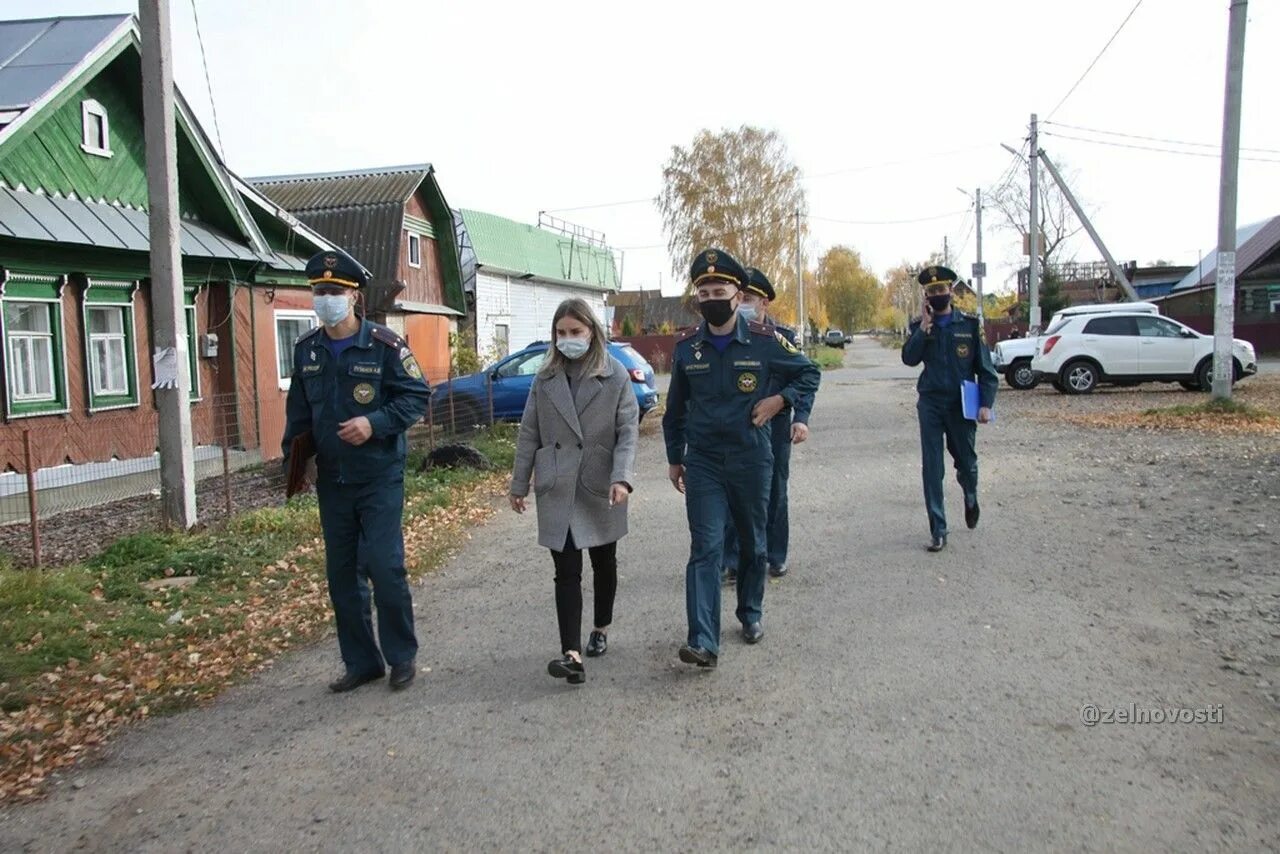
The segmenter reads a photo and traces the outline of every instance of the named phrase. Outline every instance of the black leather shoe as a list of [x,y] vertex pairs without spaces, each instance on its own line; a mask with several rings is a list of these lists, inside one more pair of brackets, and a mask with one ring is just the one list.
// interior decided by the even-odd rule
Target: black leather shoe
[[603,655],[607,652],[608,644],[606,634],[597,630],[593,630],[590,635],[585,650],[585,654],[589,657],[598,657]]
[[416,666],[415,661],[412,660],[395,665],[391,667],[389,683],[392,690],[398,690],[407,686],[414,680],[416,673]]
[[769,575],[775,578],[781,578],[788,574],[788,567],[784,564],[779,564],[777,565],[770,565],[768,569]]
[[686,644],[679,649],[679,657],[682,662],[689,664],[693,664],[703,668],[715,668],[718,663],[718,656],[700,647],[692,647]]
[[928,551],[934,553],[942,551],[946,546],[946,535],[933,537],[930,545],[926,547]]
[[966,524],[969,529],[975,529],[978,524],[980,516],[980,507],[975,497],[972,506],[966,504],[965,513],[965,518]]
[[329,690],[335,693],[342,693],[351,691],[367,683],[381,679],[385,675],[383,670],[363,672],[348,671],[340,678],[328,684]]
[[585,669],[582,663],[573,659],[567,655],[549,662],[547,668],[548,674],[556,678],[562,678],[571,684],[580,684],[585,682]]
[[751,644],[756,644],[763,638],[764,634],[760,621],[743,625],[743,637],[746,643]]

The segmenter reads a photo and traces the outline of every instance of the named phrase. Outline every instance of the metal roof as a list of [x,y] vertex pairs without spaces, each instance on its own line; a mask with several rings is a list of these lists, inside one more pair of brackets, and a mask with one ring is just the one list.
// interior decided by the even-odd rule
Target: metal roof
[[[149,252],[149,219],[146,211],[20,191],[0,186],[0,237],[141,252]],[[180,221],[180,242],[182,255],[222,260],[263,261],[276,269],[301,271],[306,266],[303,259],[280,253],[259,253],[235,239],[205,224],[184,219]]]
[[[1280,245],[1280,215],[1241,227],[1237,231],[1236,270],[1237,279],[1242,276]],[[1172,292],[1176,293],[1210,283],[1216,283],[1217,247],[1203,254],[1200,264],[1194,267],[1173,287]]]
[[117,14],[80,17],[65,17],[28,20],[0,21],[0,110],[13,114],[0,121],[0,126],[7,124],[50,92],[56,89],[93,51],[122,26],[132,22],[132,16]]
[[264,195],[332,242],[347,250],[371,271],[375,279],[387,282],[397,279],[405,203],[432,174],[433,168],[429,163],[344,172],[262,177],[245,179]]
[[491,214],[463,209],[462,214],[480,266],[498,269],[521,276],[530,276],[545,280],[601,290],[616,290],[618,286],[617,274],[612,251],[606,247],[572,238],[568,235]]

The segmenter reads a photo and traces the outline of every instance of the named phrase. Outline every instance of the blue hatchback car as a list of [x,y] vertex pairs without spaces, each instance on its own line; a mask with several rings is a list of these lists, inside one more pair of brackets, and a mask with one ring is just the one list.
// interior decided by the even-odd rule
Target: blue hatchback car
[[[539,341],[497,362],[484,370],[441,383],[432,388],[433,420],[442,424],[452,422],[459,425],[483,423],[488,420],[489,394],[492,387],[493,413],[495,420],[517,421],[521,418],[535,376],[545,361],[549,347],[547,342]],[[654,372],[649,363],[629,344],[608,342],[608,351],[628,370],[639,407],[641,419],[658,404],[659,396],[654,384]],[[452,388],[452,413],[449,397]]]

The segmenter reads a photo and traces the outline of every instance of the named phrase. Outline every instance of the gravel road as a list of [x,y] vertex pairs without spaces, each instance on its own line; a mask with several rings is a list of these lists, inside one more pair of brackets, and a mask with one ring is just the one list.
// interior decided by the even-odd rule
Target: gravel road
[[[688,545],[682,502],[666,482],[661,440],[649,430],[641,445],[630,535],[620,547],[622,581],[609,655],[588,663],[588,682],[575,689],[544,675],[557,649],[549,555],[536,547],[533,519],[504,512],[416,592],[423,672],[413,689],[393,696],[380,684],[340,697],[323,690],[338,665],[333,641],[296,654],[206,708],[139,726],[115,742],[100,762],[65,777],[47,802],[0,811],[0,850],[695,850],[764,849],[1159,850],[1280,848],[1280,654],[1280,520],[1280,448],[1273,439],[1248,441],[1057,427],[1043,416],[1058,406],[1112,405],[1102,393],[1083,403],[1048,393],[1001,394],[998,423],[979,431],[984,519],[978,531],[964,531],[958,487],[947,484],[954,533],[945,554],[927,555],[912,382],[893,351],[859,339],[819,392],[811,441],[795,451],[792,468],[793,573],[767,588],[764,641],[754,648],[728,636],[717,671],[694,671],[675,659],[685,633],[683,571]],[[1080,709],[1091,702],[1102,709],[1209,709],[1221,723],[1085,724]]]

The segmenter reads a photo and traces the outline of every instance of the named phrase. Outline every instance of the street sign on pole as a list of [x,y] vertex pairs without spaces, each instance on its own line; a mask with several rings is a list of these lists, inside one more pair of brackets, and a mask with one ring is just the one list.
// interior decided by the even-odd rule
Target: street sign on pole
[[987,271],[985,262],[976,262],[972,264],[971,273],[973,278],[985,277],[987,275]]

